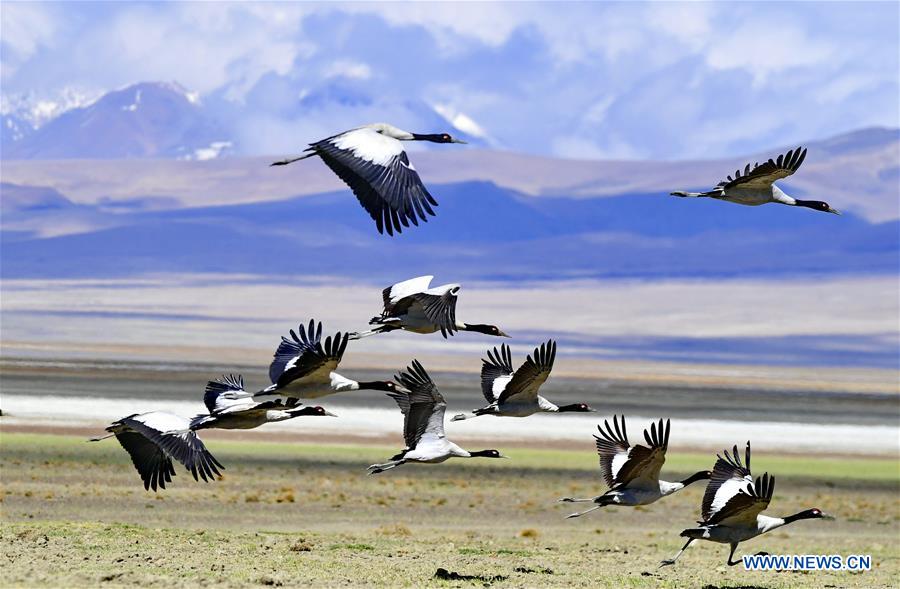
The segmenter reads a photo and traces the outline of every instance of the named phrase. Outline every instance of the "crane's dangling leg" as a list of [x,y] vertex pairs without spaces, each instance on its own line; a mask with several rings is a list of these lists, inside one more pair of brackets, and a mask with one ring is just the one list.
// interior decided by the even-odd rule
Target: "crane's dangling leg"
[[660,562],[659,568],[670,565],[674,565],[677,560],[684,552],[695,539],[694,538],[690,538],[681,549],[673,558],[664,560]]
[[375,464],[368,467],[368,474],[371,475],[376,474],[395,468],[400,465],[405,463],[407,461],[400,459],[402,460],[393,460],[389,462],[380,464]]
[[352,332],[348,333],[348,340],[356,340],[376,335],[381,333],[385,333],[402,328],[390,325],[383,325],[370,330],[361,332]]
[[579,517],[596,510],[602,508],[607,504],[600,504],[584,511],[580,512],[573,513],[566,516],[567,519]]

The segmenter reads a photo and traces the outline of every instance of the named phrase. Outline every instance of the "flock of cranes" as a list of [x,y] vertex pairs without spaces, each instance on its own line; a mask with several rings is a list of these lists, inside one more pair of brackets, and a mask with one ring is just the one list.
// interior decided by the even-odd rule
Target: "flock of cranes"
[[[411,463],[440,463],[453,458],[506,458],[497,449],[467,450],[449,440],[444,429],[447,403],[423,365],[416,359],[392,380],[359,382],[336,372],[350,341],[399,330],[422,334],[441,333],[444,339],[464,330],[499,337],[511,337],[495,325],[462,322],[455,317],[460,284],[431,287],[432,276],[420,276],[384,288],[382,313],[370,320],[371,330],[337,333],[323,338],[323,325],[313,320],[282,337],[269,368],[270,385],[257,391],[247,391],[241,375],[226,375],[207,383],[203,400],[208,412],[189,419],[161,411],[130,415],[107,426],[108,434],[91,441],[115,437],[129,455],[147,490],[165,489],[175,473],[173,462],[181,463],[198,480],[211,481],[221,474],[222,465],[206,448],[196,432],[205,429],[249,429],[302,416],[335,416],[320,406],[304,406],[300,400],[312,400],[347,391],[366,390],[383,391],[396,402],[404,418],[402,450],[383,463],[370,465],[370,476]],[[638,506],[653,503],[699,481],[708,480],[698,527],[686,529],[680,535],[689,539],[679,553],[660,566],[672,565],[695,539],[730,544],[729,566],[739,543],[798,520],[831,517],[814,508],[782,518],[761,515],[772,499],[775,479],[767,473],[754,480],[750,470],[750,446],[748,441],[743,462],[736,448],[717,459],[712,471],[700,471],[676,483],[659,479],[669,442],[671,422],[660,419],[643,432],[646,445],[629,443],[624,416],[613,416],[611,425],[606,419],[595,437],[601,475],[609,490],[596,497],[579,499],[566,497],[559,501],[594,503],[591,508],[567,516],[573,519],[607,506]],[[425,187],[402,147],[401,141],[428,141],[438,143],[465,143],[446,134],[413,134],[386,124],[371,124],[312,143],[302,156],[273,163],[280,166],[317,155],[348,185],[376,224],[378,232],[393,235],[434,215],[437,202]],[[559,406],[537,393],[553,369],[558,345],[552,339],[537,346],[515,370],[508,344],[488,350],[482,362],[481,386],[487,405],[452,417],[452,422],[484,416],[523,418],[537,413],[594,412],[585,402]],[[773,202],[840,214],[824,202],[799,200],[787,195],[773,183],[794,173],[805,159],[806,149],[796,149],[751,168],[749,164],[708,192],[672,192],[678,197],[707,197],[752,206]]]

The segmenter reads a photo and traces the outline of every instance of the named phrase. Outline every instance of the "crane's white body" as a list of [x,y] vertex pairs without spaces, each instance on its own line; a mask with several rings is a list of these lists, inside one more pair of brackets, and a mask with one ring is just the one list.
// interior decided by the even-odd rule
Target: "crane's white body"
[[451,458],[455,457],[466,458],[471,456],[470,453],[456,444],[446,439],[443,435],[436,435],[426,431],[415,448],[404,455],[404,461],[432,463],[441,463]]
[[255,410],[251,409],[237,409],[232,412],[226,412],[205,416],[199,416],[193,425],[194,429],[252,429],[268,423],[284,421],[297,417],[297,413],[301,408],[296,410],[286,409],[277,409]]
[[[353,156],[376,165],[387,166],[404,151],[403,147],[400,141],[413,139],[413,134],[385,123],[376,123],[368,125],[340,134],[332,139],[331,143],[339,149],[351,152]],[[414,169],[410,163],[407,167]]]
[[778,203],[792,206],[796,204],[796,199],[786,194],[776,185],[773,184],[766,188],[749,188],[738,186],[721,191],[721,196],[712,195],[713,198],[747,206],[758,206],[770,203]]
[[740,543],[751,539],[785,525],[785,521],[781,518],[772,517],[758,514],[755,519],[748,522],[737,522],[716,524],[685,530],[682,535],[689,538],[701,539],[724,544]]
[[[332,387],[333,376],[341,376],[332,370],[330,366],[326,366],[311,374],[297,380],[291,382],[282,388],[279,388],[274,384],[266,388],[261,392],[271,392],[288,398],[309,399],[316,399],[340,392]],[[333,363],[336,368],[337,363]]]
[[634,506],[651,504],[666,496],[670,495],[684,488],[683,484],[679,482],[672,482],[657,480],[655,486],[635,486],[635,484],[619,489],[612,489],[606,492],[602,497],[605,497],[608,505],[627,506]]
[[519,398],[513,398],[503,403],[496,402],[484,409],[480,410],[478,414],[472,413],[459,414],[453,417],[451,421],[457,421],[471,418],[483,415],[491,415],[499,417],[517,417],[524,418],[539,413],[554,413],[559,412],[559,407],[545,398],[539,395],[533,400],[527,400]]

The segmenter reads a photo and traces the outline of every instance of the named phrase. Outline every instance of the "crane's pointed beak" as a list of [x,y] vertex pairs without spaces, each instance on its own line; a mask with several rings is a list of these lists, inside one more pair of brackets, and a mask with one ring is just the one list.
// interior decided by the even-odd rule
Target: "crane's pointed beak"
[[499,334],[501,337],[512,338],[512,336],[511,336],[506,333],[502,331],[501,330]]
[[337,415],[327,411],[326,411],[322,414],[325,416],[338,417]]
[[835,516],[823,512],[821,516],[821,519],[830,520],[834,520],[836,519]]
[[842,214],[840,211],[830,207],[829,208],[827,212],[830,213],[839,215],[843,215]]
[[469,143],[463,140],[454,138],[452,140],[451,138],[451,143],[465,144]]

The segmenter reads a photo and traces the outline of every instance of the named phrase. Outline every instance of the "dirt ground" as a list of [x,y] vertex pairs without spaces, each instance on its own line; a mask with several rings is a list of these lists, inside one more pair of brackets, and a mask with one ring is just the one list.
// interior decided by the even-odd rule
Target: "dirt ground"
[[[694,524],[703,490],[702,483],[647,508],[602,510],[579,519],[565,520],[572,507],[554,502],[561,495],[592,495],[603,491],[592,457],[572,452],[509,449],[512,460],[461,461],[429,466],[410,465],[375,477],[365,476],[366,465],[384,459],[393,448],[211,440],[210,448],[227,469],[221,481],[196,484],[182,468],[165,492],[145,492],[125,453],[113,439],[91,445],[80,438],[3,432],[0,438],[1,523],[0,577],[6,587],[63,586],[235,587],[260,586],[727,587],[895,587],[900,576],[900,477],[895,460],[872,462],[853,472],[862,459],[821,461],[792,457],[753,456],[757,466],[774,472],[779,480],[769,513],[780,515],[816,506],[837,516],[835,521],[802,521],[742,545],[737,554],[765,550],[773,554],[872,554],[874,569],[868,572],[749,572],[725,565],[728,546],[697,542],[673,568],[657,569],[659,561],[674,554],[682,544],[679,531]],[[664,474],[676,479],[702,466],[702,458],[672,456]]]

